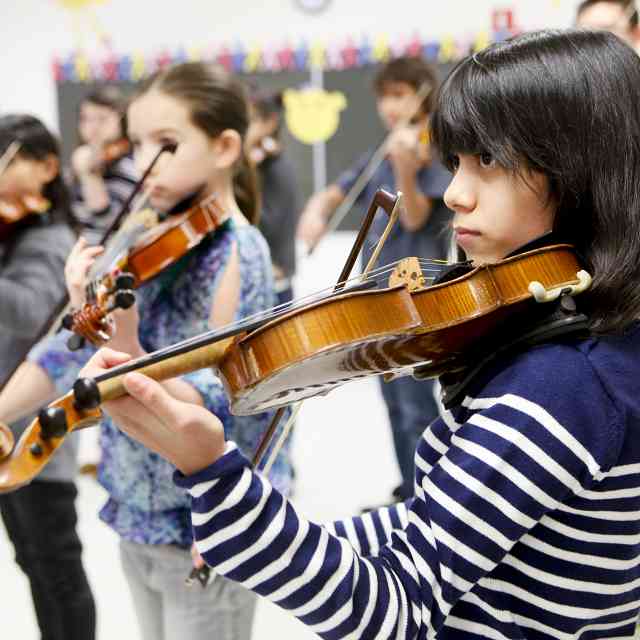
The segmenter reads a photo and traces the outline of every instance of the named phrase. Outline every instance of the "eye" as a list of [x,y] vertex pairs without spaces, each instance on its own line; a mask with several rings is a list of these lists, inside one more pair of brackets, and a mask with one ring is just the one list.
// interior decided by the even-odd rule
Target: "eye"
[[459,167],[460,163],[460,159],[458,155],[453,154],[447,157],[447,165],[450,170],[454,173],[456,172]]
[[166,146],[171,147],[175,150],[177,148],[178,144],[175,139],[168,137],[163,137],[159,139],[159,142],[161,146]]
[[492,168],[496,166],[496,162],[491,153],[485,152],[479,155],[479,161],[481,166],[485,168]]

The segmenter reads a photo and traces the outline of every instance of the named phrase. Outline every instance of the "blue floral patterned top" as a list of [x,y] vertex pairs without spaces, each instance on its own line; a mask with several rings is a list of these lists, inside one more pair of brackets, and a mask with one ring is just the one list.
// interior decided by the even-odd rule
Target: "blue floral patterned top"
[[[264,239],[255,227],[229,225],[201,244],[176,264],[137,291],[140,316],[139,336],[142,347],[149,353],[206,331],[212,302],[235,241],[239,258],[241,289],[236,320],[274,306],[275,301],[269,253]],[[98,471],[99,481],[110,495],[99,516],[124,538],[139,544],[175,544],[185,547],[191,545],[190,500],[187,492],[176,487],[172,480],[174,466],[119,430],[105,413],[100,436],[102,458]],[[226,436],[239,444],[248,455],[252,454],[273,413],[264,413],[251,416],[232,416],[222,383],[209,368],[184,376],[201,394],[207,408],[218,416],[224,424]],[[29,357],[47,371],[60,394],[67,392],[75,380],[79,371],[94,351],[91,346],[71,353],[65,345],[70,333],[63,331],[34,347]],[[287,492],[291,473],[287,450],[283,448],[269,476],[276,486]]]

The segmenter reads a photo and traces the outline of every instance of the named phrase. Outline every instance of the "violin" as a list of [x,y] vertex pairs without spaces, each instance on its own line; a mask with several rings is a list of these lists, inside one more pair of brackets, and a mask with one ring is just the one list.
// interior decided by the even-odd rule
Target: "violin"
[[45,213],[50,209],[51,205],[49,200],[38,194],[24,194],[19,196],[0,198],[0,238],[5,237],[14,225],[32,214],[41,214]]
[[105,143],[99,148],[94,148],[87,145],[81,145],[78,149],[86,149],[89,156],[87,160],[89,164],[87,170],[93,173],[102,173],[108,165],[118,160],[129,153],[131,149],[131,145],[128,139],[123,138]]
[[105,144],[102,149],[102,153],[100,159],[101,165],[106,165],[112,163],[128,154],[131,149],[131,145],[128,139],[123,138]]
[[[409,373],[416,367],[427,366],[429,375],[434,376],[451,369],[470,344],[499,329],[503,322],[565,295],[578,295],[588,288],[592,278],[582,269],[572,245],[560,244],[529,251],[493,264],[481,266],[448,282],[426,286],[426,278],[415,273],[415,260],[400,263],[393,271],[388,288],[351,291],[347,286],[306,304],[291,307],[199,336],[117,367],[93,379],[77,379],[72,391],[40,412],[10,454],[0,461],[0,492],[11,491],[33,480],[69,432],[100,422],[100,403],[126,395],[122,380],[126,372],[137,371],[160,381],[206,367],[215,367],[226,388],[232,412],[238,415],[260,412],[330,391],[347,382],[371,375]],[[357,289],[377,283],[362,281]]]
[[162,271],[176,262],[197,245],[209,234],[218,229],[230,219],[229,213],[221,208],[213,195],[180,214],[174,215],[163,221],[159,221],[158,214],[150,210],[138,212],[115,246],[109,248],[98,264],[101,273],[87,285],[86,301],[82,308],[67,314],[62,322],[63,326],[74,333],[81,340],[72,340],[69,345],[72,349],[80,347],[86,340],[99,347],[110,340],[115,330],[115,325],[110,315],[117,308],[127,309],[136,302],[133,290],[156,276]]

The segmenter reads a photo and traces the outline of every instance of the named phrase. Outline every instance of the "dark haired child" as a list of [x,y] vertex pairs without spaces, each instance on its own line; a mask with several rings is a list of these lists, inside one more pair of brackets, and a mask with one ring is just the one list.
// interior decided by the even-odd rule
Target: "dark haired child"
[[92,246],[98,243],[113,221],[132,192],[136,182],[137,174],[131,153],[127,151],[124,119],[126,102],[122,92],[114,86],[104,86],[87,93],[80,103],[78,117],[78,135],[80,143],[71,156],[71,182],[72,206],[75,217],[82,227],[82,234]]
[[256,166],[261,188],[261,214],[259,228],[265,237],[271,251],[276,291],[279,305],[289,301],[293,298],[292,280],[295,273],[295,233],[301,209],[301,194],[294,169],[286,154],[281,138],[282,112],[282,94],[255,90],[250,93],[250,123],[245,142],[248,156]]
[[[387,154],[357,199],[367,207],[378,187],[383,187],[392,192],[403,191],[405,207],[381,251],[377,265],[389,264],[406,257],[417,256],[424,258],[445,259],[448,240],[447,231],[450,214],[441,198],[451,177],[440,163],[431,157],[430,145],[423,140],[438,83],[436,70],[422,58],[402,57],[386,63],[375,76],[374,86],[378,112],[389,134],[386,142]],[[437,417],[438,409],[432,381],[419,381],[406,377],[386,383],[381,381],[380,387],[387,409],[402,483],[393,492],[394,500],[402,500],[413,494],[413,453],[425,424]],[[363,154],[352,167],[341,175],[336,182],[310,199],[301,216],[298,235],[309,246],[314,246],[324,232],[329,220],[368,165],[376,149],[372,149]],[[385,228],[387,220],[383,213],[378,213],[365,248],[365,263],[370,256],[373,247]]]
[[637,50],[640,42],[639,16],[635,0],[583,0],[578,6],[576,13],[576,26],[581,28],[611,31]]
[[[0,200],[11,200],[28,194],[46,197],[51,207],[46,213],[31,213],[12,226],[0,241],[0,385],[25,356],[29,347],[64,294],[64,263],[75,239],[70,227],[69,196],[60,175],[59,143],[40,121],[30,115],[5,115],[0,118],[0,153],[4,153],[15,141],[20,147],[0,176]],[[0,495],[0,514],[14,548],[16,561],[29,580],[35,612],[42,637],[48,640],[91,640],[95,635],[95,605],[82,563],[82,547],[76,531],[77,515],[75,510],[77,441],[72,437],[60,450],[37,481],[10,494]],[[0,420],[11,425],[16,440],[28,423],[27,419],[20,420],[0,401]]]
[[[511,325],[511,348],[492,350],[505,336],[490,335],[478,342],[486,357],[472,366],[444,415],[427,427],[416,451],[415,496],[408,502],[325,527],[309,522],[262,477],[224,436],[220,422],[201,407],[173,400],[159,384],[137,373],[123,379],[130,396],[107,405],[127,432],[169,457],[180,470],[174,481],[191,491],[194,533],[200,553],[215,570],[284,607],[322,638],[341,638],[632,638],[640,606],[640,271],[640,57],[611,33],[580,31],[530,33],[492,46],[458,64],[443,84],[432,118],[434,141],[454,175],[444,199],[453,212],[456,243],[474,266],[498,261],[532,243],[570,242],[593,278],[592,286],[573,300],[586,319],[581,331],[523,341]],[[128,358],[104,349],[83,372],[93,376]]]

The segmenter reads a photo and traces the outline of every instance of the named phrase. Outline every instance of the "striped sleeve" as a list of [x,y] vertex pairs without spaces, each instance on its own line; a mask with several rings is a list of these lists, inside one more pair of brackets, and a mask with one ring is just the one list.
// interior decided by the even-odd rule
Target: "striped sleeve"
[[391,536],[394,531],[403,530],[408,523],[408,507],[410,501],[383,507],[367,512],[362,515],[330,522],[323,525],[330,533],[348,540],[356,552],[364,556],[375,554],[391,540]]
[[[589,619],[591,608],[569,606],[577,591],[573,580],[570,586],[535,567],[525,567],[512,554],[513,546],[550,519],[562,503],[587,491],[602,473],[599,453],[605,441],[593,426],[605,424],[615,430],[618,419],[600,385],[590,376],[575,376],[575,392],[586,391],[589,403],[572,398],[571,411],[559,411],[568,421],[561,422],[539,403],[513,393],[466,400],[469,417],[452,435],[448,449],[422,478],[408,507],[406,527],[392,532],[389,543],[371,554],[361,542],[367,538],[333,528],[333,532],[304,518],[251,467],[233,445],[214,465],[189,479],[176,474],[176,482],[191,491],[193,532],[201,555],[216,571],[240,583],[292,613],[321,637],[332,639],[352,637],[366,639],[432,637],[446,626],[466,629],[482,620],[490,637],[511,637],[513,619],[489,604],[498,592],[538,609],[538,614],[561,630],[574,623],[576,615]],[[595,585],[593,594],[579,592],[580,601],[607,607]],[[567,403],[559,393],[549,400]],[[540,579],[549,587],[540,591]]]

